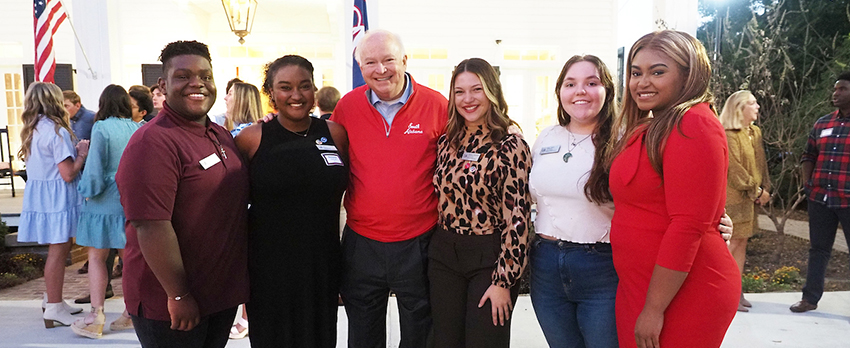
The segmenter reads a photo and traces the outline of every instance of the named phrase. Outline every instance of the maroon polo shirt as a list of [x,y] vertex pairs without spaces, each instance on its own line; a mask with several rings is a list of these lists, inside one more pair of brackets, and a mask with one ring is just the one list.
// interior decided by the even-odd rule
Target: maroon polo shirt
[[127,243],[125,249],[123,284],[126,308],[132,315],[138,315],[138,308],[142,306],[144,318],[170,321],[166,293],[142,255],[135,230],[130,223],[131,220],[170,220],[175,230],[191,292],[198,304],[201,316],[212,314],[248,301],[247,252],[247,211],[249,188],[248,168],[242,161],[231,135],[223,127],[208,121],[206,127],[187,120],[165,105],[158,116],[135,132],[125,149],[118,168],[116,179],[127,221],[126,225]]

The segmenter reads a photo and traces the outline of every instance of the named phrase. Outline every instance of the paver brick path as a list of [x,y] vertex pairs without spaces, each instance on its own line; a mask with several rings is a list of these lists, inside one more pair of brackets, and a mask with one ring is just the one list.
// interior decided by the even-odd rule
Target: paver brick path
[[[85,262],[79,262],[65,268],[65,280],[63,290],[63,298],[73,305],[73,300],[77,298],[85,296],[89,294],[88,281],[88,274],[78,274],[77,271]],[[6,289],[0,290],[0,301],[5,300],[38,300],[42,298],[45,288],[44,277],[32,280],[20,285]],[[108,300],[123,299],[122,278],[114,278],[111,282],[115,296]]]

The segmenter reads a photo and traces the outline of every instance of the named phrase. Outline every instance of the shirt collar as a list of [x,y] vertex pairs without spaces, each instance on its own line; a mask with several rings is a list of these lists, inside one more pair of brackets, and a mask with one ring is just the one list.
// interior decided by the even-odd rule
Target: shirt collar
[[181,116],[175,111],[168,106],[167,102],[163,102],[163,107],[158,114],[158,116],[165,116],[172,122],[181,128],[194,135],[204,137],[205,133],[212,130],[214,133],[214,129],[208,117],[207,116],[205,125],[201,125],[196,122],[187,119]]
[[413,89],[410,77],[408,73],[405,73],[405,88],[403,93],[401,97],[395,100],[389,101],[382,101],[370,88],[369,95],[370,103],[374,106],[379,103],[383,103],[389,105],[393,105],[398,103],[405,104],[408,100],[411,94]]

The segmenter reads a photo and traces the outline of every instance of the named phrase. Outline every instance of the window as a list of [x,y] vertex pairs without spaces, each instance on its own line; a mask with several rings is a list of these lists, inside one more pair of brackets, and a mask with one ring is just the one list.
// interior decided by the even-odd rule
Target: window
[[[4,88],[6,103],[5,107],[6,111],[6,123],[9,129],[9,134],[11,146],[11,153],[15,156],[21,144],[20,137],[20,133],[22,126],[21,116],[24,109],[24,93],[23,82],[21,74],[15,73],[4,73]],[[23,168],[23,162],[17,161],[14,165],[15,168]]]

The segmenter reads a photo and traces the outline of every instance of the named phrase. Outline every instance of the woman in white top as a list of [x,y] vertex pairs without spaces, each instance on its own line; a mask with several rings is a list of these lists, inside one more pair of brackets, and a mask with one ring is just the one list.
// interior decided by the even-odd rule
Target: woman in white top
[[596,55],[572,56],[564,66],[556,83],[556,95],[559,101],[558,116],[559,124],[544,129],[533,146],[532,153],[534,166],[530,174],[529,188],[538,205],[535,229],[538,237],[530,247],[531,297],[537,317],[548,343],[552,347],[618,347],[614,309],[618,279],[613,263],[609,232],[614,209],[611,196],[608,190],[608,171],[604,166],[604,159],[617,135],[611,130],[616,110],[614,82],[604,63]]

